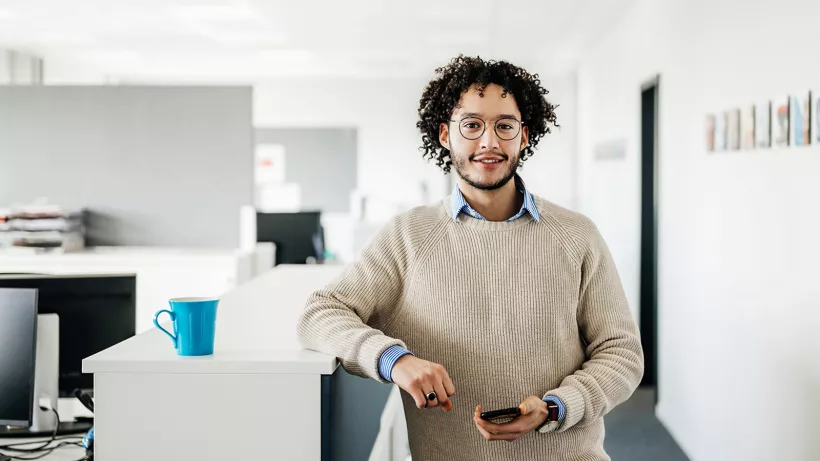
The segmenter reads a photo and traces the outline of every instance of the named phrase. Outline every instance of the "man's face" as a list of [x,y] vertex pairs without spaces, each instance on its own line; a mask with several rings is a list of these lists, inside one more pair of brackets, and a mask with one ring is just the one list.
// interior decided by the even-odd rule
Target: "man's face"
[[[464,181],[473,187],[484,190],[495,190],[507,184],[514,175],[520,162],[520,152],[528,144],[528,130],[526,126],[520,127],[521,114],[511,93],[503,96],[503,88],[492,83],[485,88],[482,98],[475,86],[467,90],[454,110],[450,122],[440,124],[440,143],[449,150],[455,170]],[[481,130],[481,121],[483,121],[483,134]]]

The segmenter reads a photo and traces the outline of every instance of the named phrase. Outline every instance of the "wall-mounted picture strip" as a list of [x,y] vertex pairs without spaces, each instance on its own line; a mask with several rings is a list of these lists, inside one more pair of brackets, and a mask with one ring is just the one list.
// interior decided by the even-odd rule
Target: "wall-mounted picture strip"
[[746,105],[741,110],[741,149],[748,150],[754,149],[755,145],[755,105]]
[[727,144],[726,145],[727,135],[727,116],[726,112],[721,112],[716,115],[715,122],[714,143],[715,141],[715,151],[721,151],[726,150]]
[[727,112],[727,138],[728,150],[740,150],[740,110],[736,109],[733,109]]
[[791,114],[790,121],[792,136],[792,146],[805,146],[811,144],[811,136],[810,138],[811,124],[810,116],[811,110],[811,96],[810,92],[806,92],[795,95],[792,95],[790,105]]
[[771,102],[767,101],[756,105],[755,111],[755,143],[757,148],[767,148],[771,147]]
[[820,144],[820,91],[812,92],[813,102],[813,110],[811,119],[812,119],[814,144]]
[[707,152],[714,152],[715,148],[715,132],[716,118],[714,114],[709,114],[706,118],[706,148]]
[[784,147],[789,146],[790,132],[789,116],[790,116],[789,106],[790,98],[786,96],[774,100],[772,106],[772,135],[773,139],[772,144],[776,147]]

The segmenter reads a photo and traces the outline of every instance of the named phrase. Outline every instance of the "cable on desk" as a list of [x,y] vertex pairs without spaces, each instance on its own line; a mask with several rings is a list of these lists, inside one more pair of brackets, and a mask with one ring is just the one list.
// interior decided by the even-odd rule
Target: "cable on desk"
[[[31,450],[38,451],[33,448],[21,448],[17,449],[12,447],[17,447],[23,445],[30,445],[38,443],[42,443],[39,439],[34,441],[24,442],[17,442],[10,444],[4,445],[0,445],[0,449],[4,449],[14,451],[24,451]],[[68,434],[59,436],[58,436],[52,440],[49,440],[49,442],[63,441],[67,441],[71,439],[78,439],[70,444],[76,444],[81,447],[82,443],[82,435],[78,434]]]
[[[59,415],[56,409],[50,408],[51,411],[55,414],[57,421],[52,434],[51,438],[47,441],[41,446],[36,448],[24,449],[15,449],[10,447],[14,446],[21,445],[21,443],[5,445],[0,447],[1,448],[13,451],[24,452],[34,452],[39,451],[43,449],[52,442],[56,439],[57,431],[60,425],[60,420]],[[45,407],[39,407],[43,410],[47,410]]]
[[[81,441],[70,441],[66,439],[77,437],[76,435],[62,436],[58,439],[56,434],[60,424],[60,420],[58,412],[53,408],[40,408],[45,411],[50,410],[54,412],[57,420],[52,436],[40,446],[32,448],[14,448],[23,445],[29,445],[40,442],[20,442],[4,445],[0,445],[0,449],[11,452],[20,453],[27,455],[38,453],[36,456],[31,456],[23,457],[5,454],[15,460],[36,460],[51,454],[54,451],[60,448],[71,445],[82,447]],[[48,445],[59,440],[58,444],[52,447],[48,447]],[[87,459],[86,456],[83,460]]]
[[[74,442],[63,441],[56,445],[51,447],[41,449],[36,452],[24,452],[24,455],[11,455],[13,460],[36,460],[44,457],[49,455],[56,450],[63,447],[72,445],[82,447],[82,443]],[[33,453],[38,453],[34,456]]]

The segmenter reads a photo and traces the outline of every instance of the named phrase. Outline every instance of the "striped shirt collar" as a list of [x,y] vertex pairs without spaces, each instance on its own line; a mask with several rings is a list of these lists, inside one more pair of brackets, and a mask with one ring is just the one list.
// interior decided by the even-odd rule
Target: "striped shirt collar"
[[[533,196],[526,188],[523,181],[517,173],[514,177],[517,190],[524,195],[524,199],[521,209],[512,217],[506,220],[508,222],[513,221],[523,216],[524,214],[529,213],[536,222],[540,222],[540,215]],[[466,201],[457,184],[451,196],[451,215],[453,219],[457,221],[460,214],[464,213],[476,219],[487,220],[473,209]]]

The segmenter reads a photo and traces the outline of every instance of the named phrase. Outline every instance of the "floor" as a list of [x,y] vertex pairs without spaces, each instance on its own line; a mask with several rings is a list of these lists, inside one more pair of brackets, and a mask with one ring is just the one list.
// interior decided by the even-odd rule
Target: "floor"
[[613,461],[627,460],[632,461],[690,461],[654,414],[654,389],[639,388],[633,395],[631,399],[613,410],[605,419],[606,434],[605,439],[605,448]]

